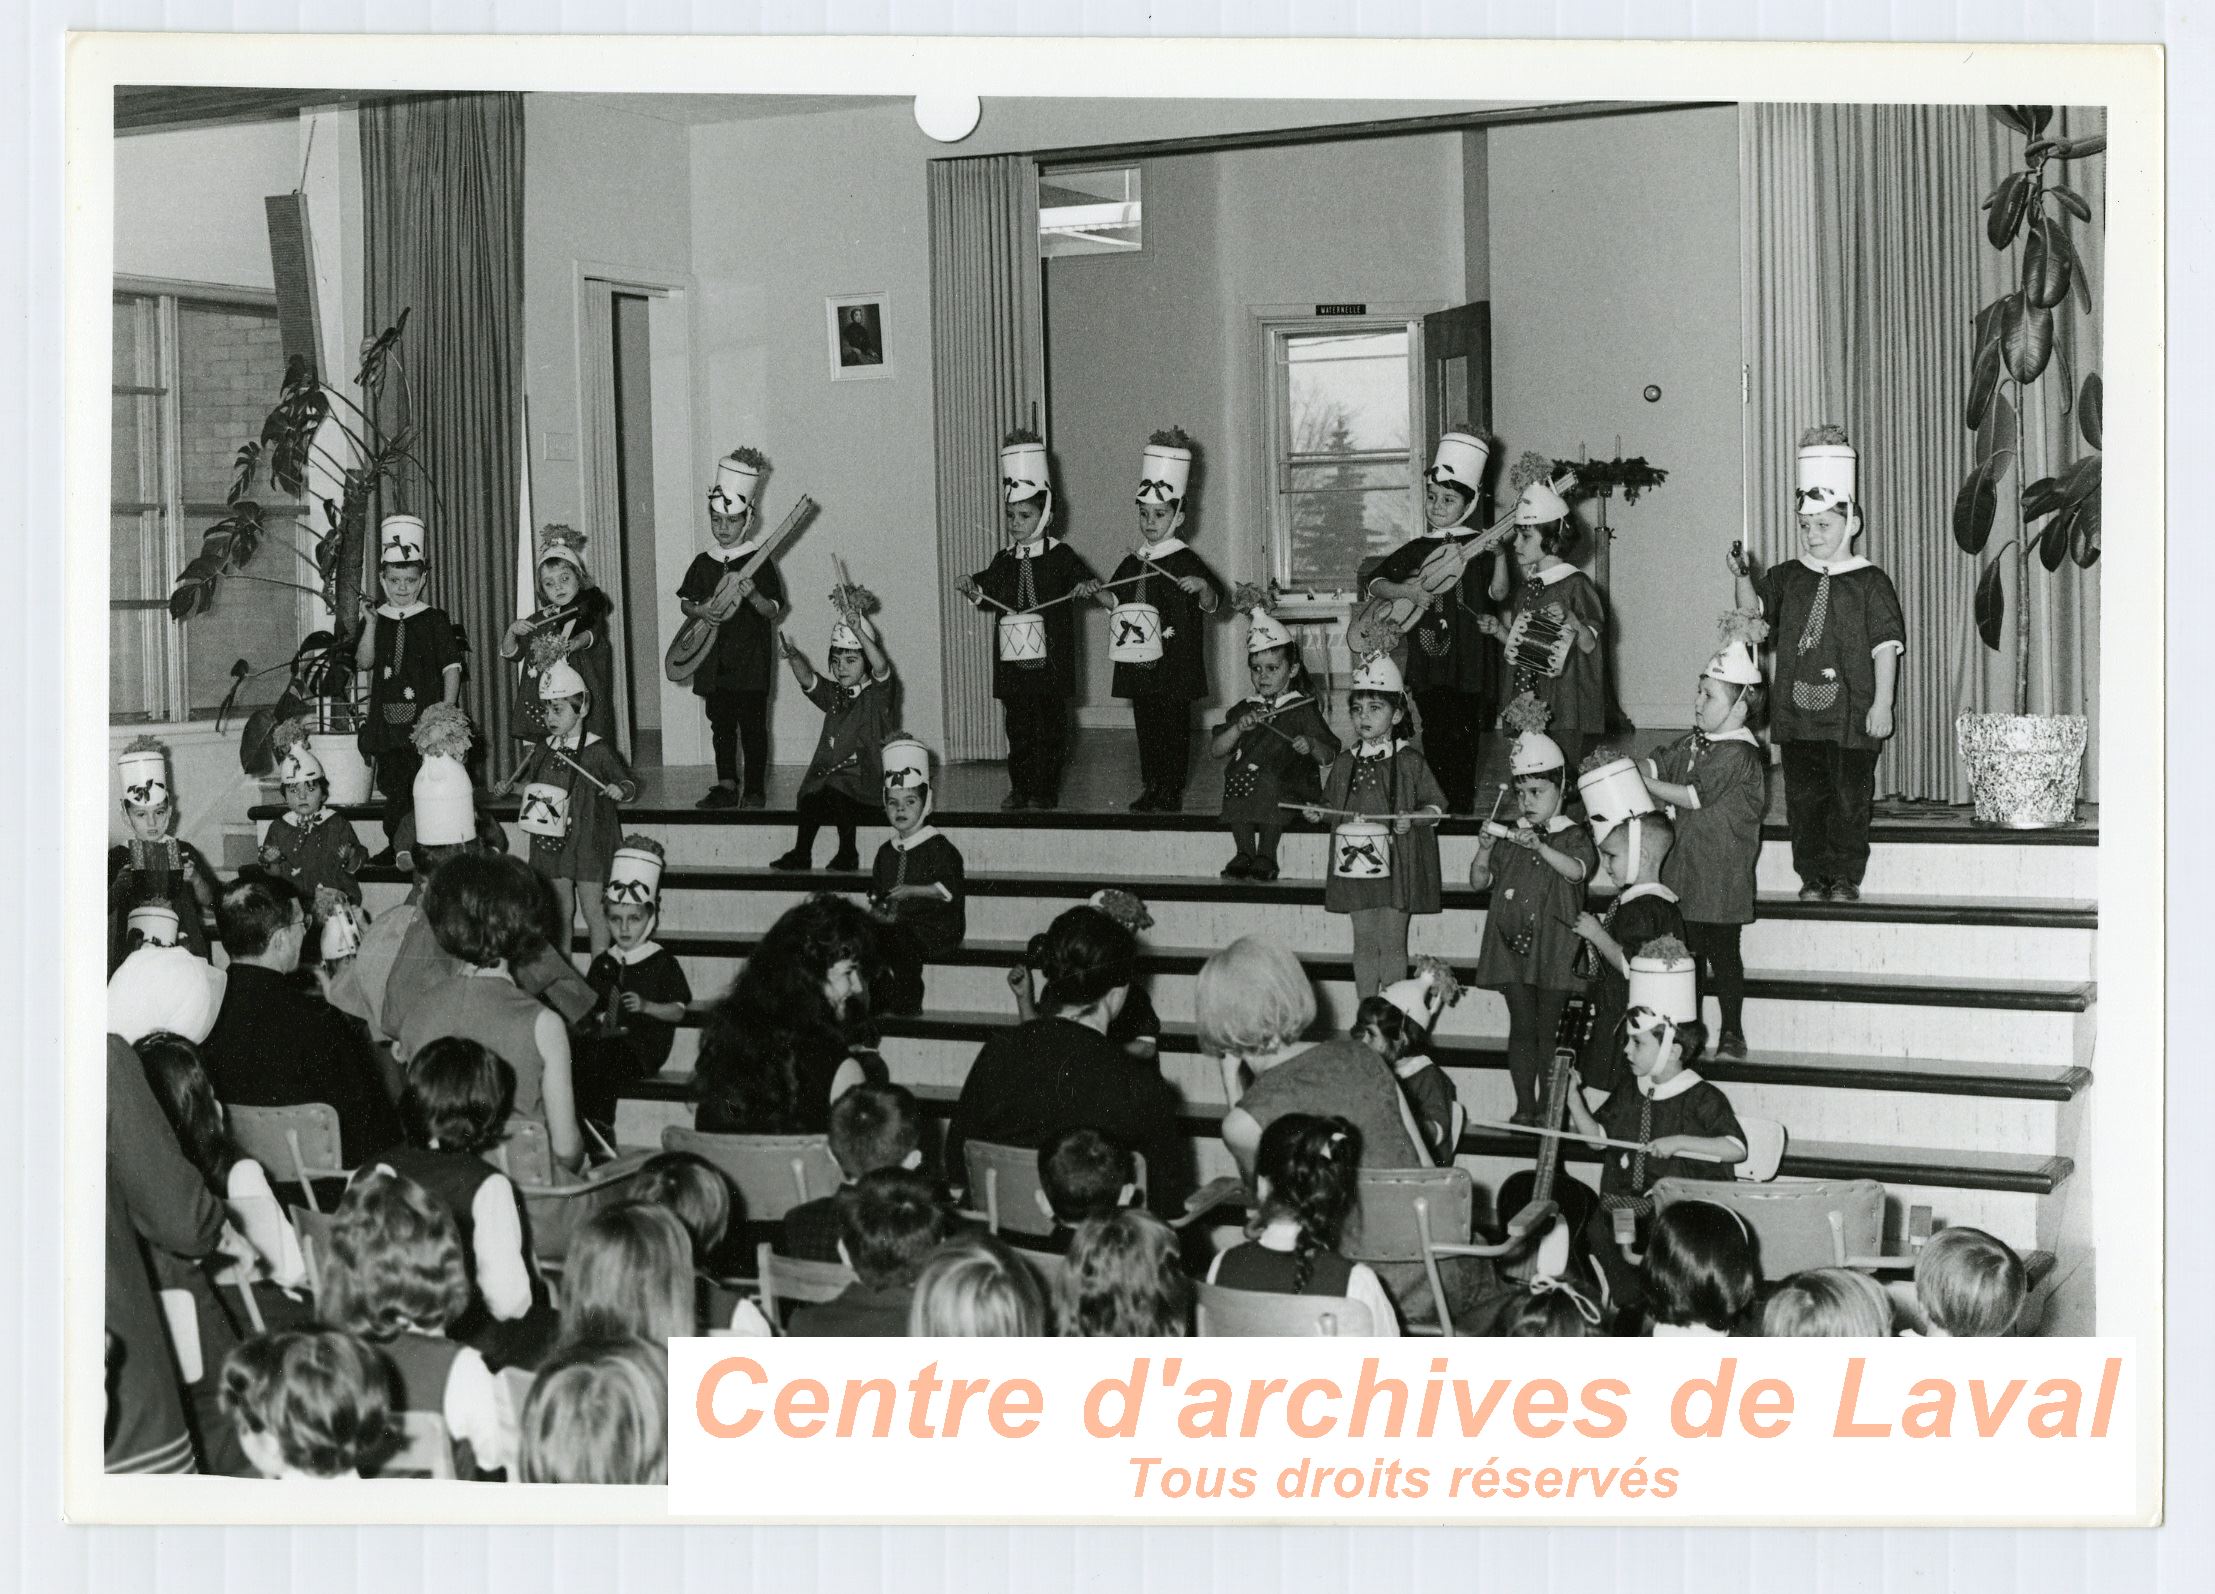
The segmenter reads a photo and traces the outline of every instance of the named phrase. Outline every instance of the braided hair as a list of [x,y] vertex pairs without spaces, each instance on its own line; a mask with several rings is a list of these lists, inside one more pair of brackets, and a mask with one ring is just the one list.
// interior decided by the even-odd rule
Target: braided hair
[[1356,1199],[1363,1138],[1358,1127],[1344,1118],[1290,1113],[1273,1121],[1263,1133],[1256,1155],[1255,1173],[1270,1186],[1256,1221],[1262,1227],[1285,1217],[1296,1221],[1294,1293],[1305,1291],[1317,1253],[1337,1248]]

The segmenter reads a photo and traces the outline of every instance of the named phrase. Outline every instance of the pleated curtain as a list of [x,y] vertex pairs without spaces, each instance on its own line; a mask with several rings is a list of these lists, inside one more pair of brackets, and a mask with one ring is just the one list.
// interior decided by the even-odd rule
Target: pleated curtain
[[398,367],[388,373],[377,412],[388,433],[412,427],[415,450],[430,478],[405,470],[377,511],[420,513],[429,527],[430,598],[464,629],[470,649],[461,701],[484,739],[491,775],[502,776],[515,765],[508,681],[497,647],[513,614],[520,484],[524,123],[520,94],[427,95],[365,106],[360,117],[364,186],[365,336],[373,336],[410,311]]
[[1040,260],[1037,243],[1038,184],[1035,162],[1024,155],[938,160],[929,167],[928,197],[940,606],[946,755],[952,761],[1003,758],[1007,747],[991,689],[996,637],[992,624],[949,590],[959,577],[984,569],[1003,539],[998,450],[1006,431],[1023,425],[1046,432]]
[[[2014,263],[1987,246],[1980,201],[2020,152],[1980,106],[1753,105],[1741,108],[1742,256],[1748,394],[1745,459],[1750,544],[1764,564],[1795,556],[1794,459],[1800,432],[1823,421],[1840,423],[1858,448],[1866,527],[1858,549],[1892,575],[1909,631],[1891,741],[1877,769],[1880,794],[1958,802],[1968,797],[1952,733],[1958,711],[2011,701],[2013,651],[1987,652],[1973,630],[1973,596],[1979,568],[1951,539],[1951,503],[1974,452],[1962,420],[1976,309],[2013,280]],[[2033,708],[2096,699],[2097,584],[2067,569],[2055,579],[2036,572]],[[2061,392],[2031,397],[2026,425],[2051,430]],[[2088,268],[2100,275],[2097,225],[2078,229]],[[2096,353],[2096,321],[2071,360]],[[2011,534],[2004,520],[1992,547]]]

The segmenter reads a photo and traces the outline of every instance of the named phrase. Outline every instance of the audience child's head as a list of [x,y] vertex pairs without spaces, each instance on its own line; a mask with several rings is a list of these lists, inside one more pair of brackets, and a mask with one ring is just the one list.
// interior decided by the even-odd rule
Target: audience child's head
[[1135,1157],[1130,1151],[1111,1142],[1096,1129],[1081,1127],[1063,1131],[1049,1139],[1039,1153],[1040,1199],[1047,1215],[1063,1226],[1073,1228],[1090,1219],[1107,1216],[1129,1205],[1137,1196]]
[[259,870],[244,870],[221,891],[217,905],[219,931],[226,951],[233,962],[251,963],[288,974],[298,967],[305,942],[307,923],[303,902],[297,890],[284,881]]
[[725,1240],[733,1212],[733,1193],[726,1175],[704,1158],[692,1152],[661,1152],[644,1162],[630,1188],[630,1199],[668,1209],[689,1236],[695,1267],[704,1266]]
[[1200,1045],[1210,1056],[1248,1059],[1264,1057],[1304,1039],[1316,1020],[1315,990],[1302,966],[1282,945],[1262,937],[1241,937],[1207,960],[1198,977],[1194,1002]]
[[1122,1337],[1183,1336],[1189,1332],[1193,1291],[1180,1259],[1176,1234],[1164,1222],[1144,1211],[1128,1209],[1082,1223],[1072,1236],[1057,1305],[1058,1332],[1065,1337]]
[[507,1061],[474,1040],[452,1035],[427,1043],[408,1061],[398,1109],[410,1145],[434,1150],[480,1154],[498,1142],[512,1102],[515,1084],[514,1071]]
[[1031,938],[1026,953],[1027,966],[1042,975],[1037,1007],[1042,1014],[1076,1018],[1097,1016],[1104,1022],[1112,1021],[1121,1008],[1136,970],[1136,941],[1130,931],[1104,912],[1087,905],[1064,910],[1044,932]]
[[1634,1076],[1661,1084],[1676,1076],[1700,1057],[1708,1040],[1704,1020],[1673,1020],[1645,1006],[1629,1008],[1621,1025],[1623,1051]]
[[196,1045],[171,1031],[155,1031],[134,1045],[153,1093],[176,1135],[180,1148],[213,1194],[220,1196],[227,1192],[229,1173],[240,1157],[229,1133],[223,1108],[217,1099]]
[[572,1240],[563,1266],[559,1338],[562,1343],[635,1336],[656,1344],[692,1334],[697,1327],[693,1238],[668,1208],[634,1199],[600,1211],[581,1225]]
[[863,1284],[876,1291],[911,1282],[932,1250],[949,1236],[951,1222],[932,1184],[918,1173],[894,1166],[867,1173],[837,1195],[841,1255]]
[[1658,813],[1626,818],[1602,834],[1597,845],[1605,879],[1619,886],[1659,883],[1663,865],[1674,844],[1675,830],[1666,817]]
[[977,1235],[952,1240],[934,1252],[918,1277],[907,1333],[916,1337],[1037,1337],[1045,1332],[1045,1312],[1039,1285],[1029,1266],[1005,1245],[989,1236]]
[[1767,1337],[1887,1337],[1893,1332],[1891,1305],[1884,1288],[1868,1275],[1838,1266],[1802,1271],[1783,1282],[1769,1298],[1763,1310],[1761,1332]]
[[1951,1226],[1929,1238],[1918,1257],[1913,1274],[1917,1300],[1930,1334],[1943,1337],[2000,1337],[2015,1333],[2028,1288],[2025,1266],[2013,1250],[1983,1230]]
[[1305,1289],[1317,1253],[1336,1249],[1356,1201],[1362,1142],[1360,1129],[1343,1118],[1294,1113],[1277,1118],[1263,1131],[1255,1157],[1256,1232],[1287,1220],[1295,1225],[1295,1290]]
[[1753,1239],[1742,1217],[1733,1210],[1708,1202],[1680,1201],[1661,1209],[1654,1218],[1642,1268],[1649,1308],[1655,1322],[1675,1327],[1699,1327],[1726,1334],[1737,1325],[1758,1294],[1760,1277]]
[[545,889],[527,862],[511,855],[464,850],[440,863],[422,896],[422,911],[441,950],[477,969],[511,965],[528,956],[545,939]]
[[848,1182],[888,1167],[917,1171],[922,1163],[920,1106],[912,1092],[900,1085],[863,1083],[849,1088],[831,1107],[828,1129],[830,1148]]
[[263,1477],[343,1478],[374,1467],[394,1440],[391,1370],[380,1353],[350,1334],[328,1327],[265,1334],[239,1344],[224,1361],[218,1398],[221,1411],[234,1426],[247,1459]]
[[1530,1292],[1514,1301],[1501,1316],[1498,1329],[1499,1337],[1602,1337],[1605,1333],[1601,1306],[1582,1290],[1564,1280],[1541,1276],[1533,1281]]
[[657,1484],[666,1483],[667,1362],[664,1344],[635,1337],[586,1340],[560,1347],[538,1370],[520,1416],[518,1480],[525,1483],[576,1484]]
[[416,1183],[379,1164],[358,1175],[340,1203],[332,1223],[329,1255],[323,1265],[318,1310],[325,1322],[374,1341],[386,1341],[408,1332],[437,1336],[462,1315],[471,1301],[471,1286],[460,1235],[452,1214]]

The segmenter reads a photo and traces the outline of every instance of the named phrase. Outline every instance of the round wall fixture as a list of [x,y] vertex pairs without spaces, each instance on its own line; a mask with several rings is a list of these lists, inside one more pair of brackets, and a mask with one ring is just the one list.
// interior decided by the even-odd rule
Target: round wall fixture
[[977,96],[935,93],[917,96],[914,103],[914,115],[919,128],[932,139],[944,143],[959,142],[975,130],[981,117],[981,101]]
[[1647,403],[1658,403],[1662,397],[1662,388],[1657,385],[1649,384],[1643,390],[1643,397]]

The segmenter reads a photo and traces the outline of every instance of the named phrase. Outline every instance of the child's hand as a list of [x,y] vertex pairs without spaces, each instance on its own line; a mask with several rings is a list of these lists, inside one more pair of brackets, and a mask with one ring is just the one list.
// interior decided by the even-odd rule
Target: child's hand
[[644,1002],[642,996],[637,991],[626,991],[621,994],[617,1005],[623,1013],[634,1015],[643,1011]]
[[1177,585],[1186,593],[1195,598],[1202,596],[1207,590],[1207,583],[1198,576],[1187,575],[1177,578]]
[[1578,913],[1573,926],[1573,933],[1588,942],[1598,945],[1601,937],[1606,933],[1596,916],[1588,911]]
[[281,855],[275,846],[265,844],[259,850],[258,856],[261,863],[266,867],[275,868],[281,860]]
[[973,578],[965,577],[956,583],[956,590],[963,598],[974,603],[980,600],[982,595],[981,589]]
[[1019,964],[1008,968],[1005,980],[1012,989],[1021,990],[1027,988],[1029,981],[1029,969]]
[[1478,628],[1483,634],[1505,642],[1509,629],[1493,614],[1481,614],[1476,622]]
[[1736,577],[1744,577],[1750,575],[1750,562],[1742,540],[1734,540],[1726,554],[1726,565]]
[[1309,806],[1302,809],[1304,819],[1310,823],[1319,823],[1323,817],[1320,807]]
[[1303,735],[1294,738],[1291,745],[1296,754],[1306,757],[1312,757],[1314,752],[1313,745],[1307,737]]
[[788,633],[784,633],[780,631],[777,638],[779,646],[787,658],[797,662],[802,658],[801,649]]
[[1094,598],[1102,591],[1104,583],[1096,577],[1079,583],[1073,590],[1073,595],[1080,600],[1088,600]]
[[779,606],[758,591],[749,591],[746,598],[747,603],[759,614],[766,618],[774,619],[779,611]]
[[1412,821],[1407,817],[1403,816],[1395,819],[1392,828],[1395,835],[1405,835],[1410,832]]
[[1507,839],[1511,844],[1529,851],[1535,851],[1541,843],[1535,829],[1519,826],[1509,832]]
[[1872,703],[1865,717],[1865,730],[1872,739],[1887,740],[1893,733],[1893,714],[1889,705],[1881,703]]
[[1664,1158],[1675,1158],[1682,1154],[1690,1138],[1682,1135],[1666,1135],[1658,1138],[1649,1143],[1648,1150],[1652,1156]]
[[519,618],[508,627],[508,635],[519,642],[529,635],[532,629],[531,623],[527,619]]

